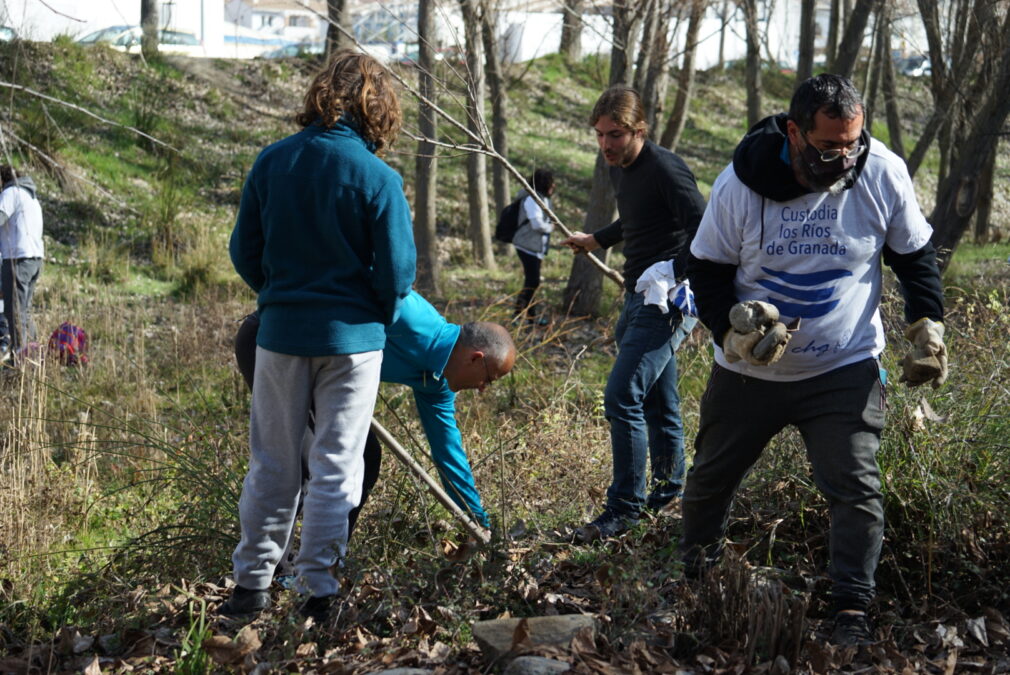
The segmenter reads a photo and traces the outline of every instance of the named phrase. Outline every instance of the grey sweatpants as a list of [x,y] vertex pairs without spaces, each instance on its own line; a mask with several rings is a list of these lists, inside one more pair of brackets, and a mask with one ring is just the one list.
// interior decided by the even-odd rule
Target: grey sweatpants
[[696,573],[719,558],[732,504],[738,487],[772,437],[789,424],[796,426],[803,437],[816,485],[828,501],[830,516],[830,575],[833,582],[832,596],[836,609],[866,609],[874,594],[874,577],[882,543],[884,518],[879,470],[876,461],[886,408],[878,361],[867,359],[800,382],[774,382],[740,375],[715,364],[702,403],[694,464],[688,474],[683,499],[683,536],[681,542],[687,574]]
[[266,590],[293,528],[302,482],[301,448],[311,408],[315,407],[315,434],[307,455],[310,478],[303,507],[300,554],[294,564],[300,590],[315,596],[336,595],[340,586],[330,570],[346,553],[349,511],[360,502],[364,467],[363,452],[378,389],[382,351],[322,357],[301,357],[275,353],[257,346],[250,428],[250,463],[239,504],[241,540],[233,555],[235,583],[249,589]]

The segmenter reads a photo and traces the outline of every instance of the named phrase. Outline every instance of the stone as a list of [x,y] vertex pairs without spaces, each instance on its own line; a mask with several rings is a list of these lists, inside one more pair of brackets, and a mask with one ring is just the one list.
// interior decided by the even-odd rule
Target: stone
[[503,675],[553,675],[568,672],[571,670],[570,664],[565,662],[538,656],[521,656],[514,659],[505,670]]
[[582,629],[588,627],[595,633],[596,628],[594,617],[586,615],[575,614],[569,615],[534,617],[526,619],[515,618],[501,619],[477,622],[472,625],[472,635],[486,658],[490,661],[497,661],[512,651],[516,628],[525,620],[525,640],[519,640],[532,646],[539,645],[549,645],[567,647],[575,635]]

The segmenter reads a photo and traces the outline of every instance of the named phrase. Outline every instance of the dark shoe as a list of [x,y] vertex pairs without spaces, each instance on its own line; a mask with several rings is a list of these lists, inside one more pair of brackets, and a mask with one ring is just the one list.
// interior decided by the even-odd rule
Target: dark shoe
[[10,343],[6,340],[0,340],[0,364],[6,363],[11,357],[12,353]]
[[269,591],[248,589],[241,586],[236,586],[232,593],[231,597],[218,608],[218,614],[225,616],[236,617],[257,614],[270,605],[270,596]]
[[576,531],[575,538],[576,542],[586,544],[599,540],[619,536],[637,524],[639,518],[618,514],[609,509],[605,509],[601,515]]
[[675,510],[679,510],[680,498],[680,493],[665,493],[661,490],[657,489],[652,491],[649,495],[646,501],[646,508],[654,513],[658,513],[662,512],[667,513]]
[[338,595],[329,595],[327,596],[313,596],[309,597],[299,610],[300,614],[307,618],[312,618],[317,624],[325,622],[329,617],[331,609],[336,603]]
[[836,615],[834,627],[830,640],[831,644],[844,647],[853,646],[869,645],[875,642],[865,613],[840,612]]

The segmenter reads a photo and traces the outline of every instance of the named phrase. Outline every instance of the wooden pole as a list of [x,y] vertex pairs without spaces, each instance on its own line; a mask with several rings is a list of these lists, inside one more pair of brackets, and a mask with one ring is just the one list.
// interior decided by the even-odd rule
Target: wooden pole
[[371,422],[371,429],[385,446],[414,474],[425,484],[431,494],[462,523],[466,530],[478,541],[483,545],[489,544],[491,536],[490,530],[484,528],[474,522],[468,514],[461,509],[435,481],[420,464],[416,462],[406,449],[401,446],[384,427],[373,418]]

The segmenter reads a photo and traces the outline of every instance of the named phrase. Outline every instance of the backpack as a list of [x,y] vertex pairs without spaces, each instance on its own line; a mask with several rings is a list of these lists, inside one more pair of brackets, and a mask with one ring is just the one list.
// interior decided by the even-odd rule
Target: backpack
[[520,225],[521,217],[521,205],[525,197],[525,194],[510,203],[501,211],[494,235],[497,240],[506,243],[511,243]]
[[64,322],[51,334],[48,345],[49,352],[57,357],[61,363],[68,366],[79,365],[84,365],[88,363],[88,340],[86,332],[81,328],[68,322]]

